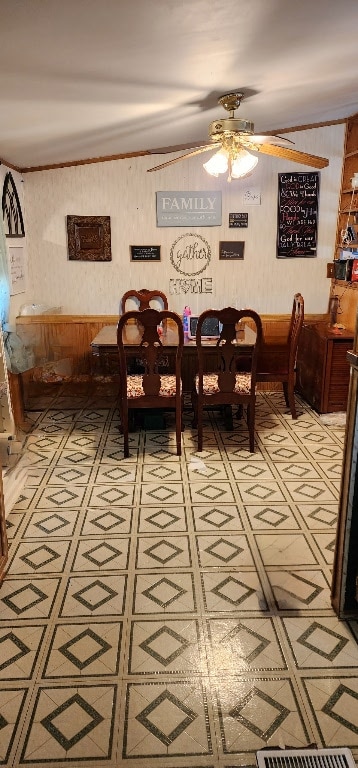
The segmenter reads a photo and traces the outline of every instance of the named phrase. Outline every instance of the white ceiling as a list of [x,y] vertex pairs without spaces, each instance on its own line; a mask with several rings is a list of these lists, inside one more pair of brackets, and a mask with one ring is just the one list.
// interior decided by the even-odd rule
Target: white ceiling
[[181,0],[0,0],[0,158],[20,168],[38,166],[178,145],[207,139],[209,122],[225,114],[217,104],[218,95],[241,89],[247,95],[236,116],[255,121],[255,133],[340,119],[358,112],[358,0]]

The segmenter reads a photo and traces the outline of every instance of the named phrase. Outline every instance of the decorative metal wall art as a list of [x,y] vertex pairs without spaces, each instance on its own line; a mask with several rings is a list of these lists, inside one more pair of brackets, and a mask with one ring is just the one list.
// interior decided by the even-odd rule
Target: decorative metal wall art
[[169,293],[171,294],[182,295],[213,294],[213,279],[208,277],[202,278],[187,278],[183,278],[169,279]]
[[15,183],[11,172],[8,172],[5,177],[4,181],[2,197],[2,209],[4,224],[4,229],[6,237],[12,237],[17,238],[25,236],[25,232],[20,202]]
[[68,254],[69,260],[77,260],[93,262],[98,261],[111,261],[111,241],[110,216],[81,216],[67,215]]
[[194,233],[187,233],[178,237],[171,246],[170,257],[171,264],[179,273],[190,277],[200,274],[208,268],[211,258],[211,250],[208,242],[201,235]]

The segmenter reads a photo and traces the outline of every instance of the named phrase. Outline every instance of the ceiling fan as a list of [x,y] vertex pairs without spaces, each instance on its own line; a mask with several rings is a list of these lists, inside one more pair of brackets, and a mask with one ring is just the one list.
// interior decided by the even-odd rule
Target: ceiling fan
[[192,151],[149,169],[150,172],[159,170],[182,160],[215,149],[219,149],[203,166],[210,175],[217,176],[228,171],[228,180],[239,178],[243,178],[252,172],[258,161],[258,157],[251,152],[262,153],[300,163],[315,168],[325,168],[329,163],[328,159],[302,152],[291,148],[293,142],[283,137],[275,135],[254,135],[254,125],[251,121],[235,118],[235,110],[239,107],[244,96],[242,92],[233,92],[221,96],[218,101],[230,115],[213,121],[209,126],[209,135],[210,143],[199,141],[189,146],[185,145],[154,151],[158,153],[193,148]]

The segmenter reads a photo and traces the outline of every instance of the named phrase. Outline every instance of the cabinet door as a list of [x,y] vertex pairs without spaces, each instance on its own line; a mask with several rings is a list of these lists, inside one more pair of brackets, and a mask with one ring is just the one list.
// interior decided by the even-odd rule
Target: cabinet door
[[311,406],[321,412],[323,408],[323,398],[325,382],[326,354],[326,341],[322,339],[313,327],[307,327],[303,326],[300,337],[297,357],[296,374],[296,389]]
[[327,374],[329,381],[327,392],[326,401],[324,405],[327,412],[345,411],[347,407],[350,371],[347,359],[347,352],[353,347],[353,342],[337,339],[329,342],[330,349],[328,357],[329,363]]

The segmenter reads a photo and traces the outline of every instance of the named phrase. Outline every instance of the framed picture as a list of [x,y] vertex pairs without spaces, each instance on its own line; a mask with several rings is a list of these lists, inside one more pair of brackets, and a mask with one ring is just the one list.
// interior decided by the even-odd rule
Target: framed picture
[[245,241],[220,241],[219,246],[219,260],[244,260],[244,249]]
[[69,260],[89,261],[92,262],[99,261],[103,262],[107,261],[111,261],[111,241],[110,216],[81,216],[67,215],[68,254]]

